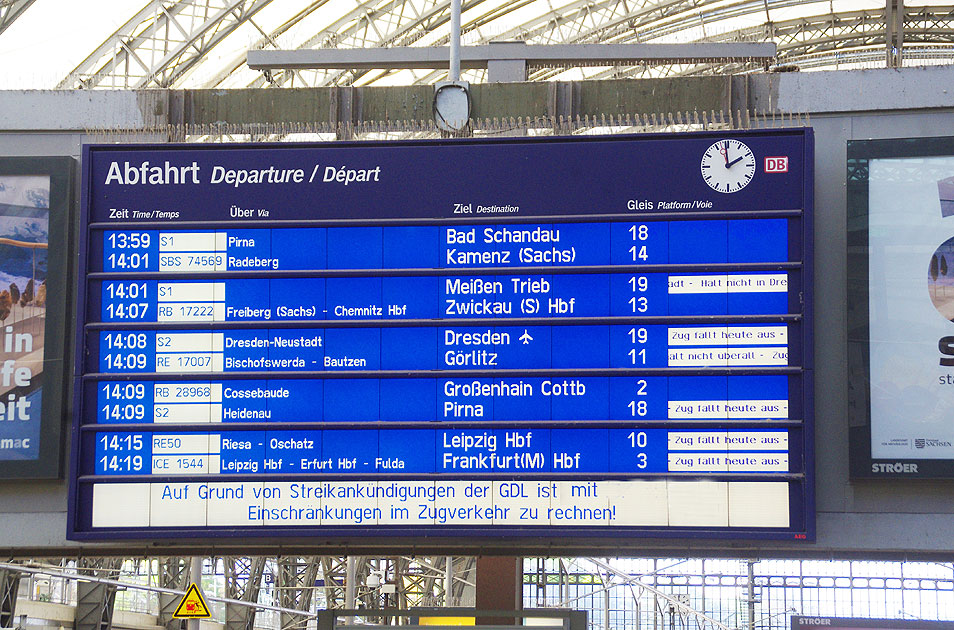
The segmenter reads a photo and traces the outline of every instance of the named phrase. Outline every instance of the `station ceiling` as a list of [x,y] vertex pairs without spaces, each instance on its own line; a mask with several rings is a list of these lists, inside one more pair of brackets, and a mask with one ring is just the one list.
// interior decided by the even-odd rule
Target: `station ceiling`
[[[449,0],[153,0],[144,2],[125,2],[110,10],[129,13],[110,16],[123,22],[116,31],[92,48],[60,43],[56,52],[68,60],[72,70],[47,87],[65,89],[219,88],[429,84],[446,78],[445,70],[304,70],[264,72],[249,69],[244,62],[249,49],[357,48],[448,45]],[[954,59],[954,6],[923,0],[903,6],[901,0],[745,0],[463,0],[462,26],[464,46],[516,40],[530,44],[748,42],[776,42],[778,49],[776,68],[795,70],[890,66],[887,42],[902,43],[904,65],[950,64]],[[530,67],[529,81],[735,73],[764,70],[762,63],[726,61],[720,63],[603,67]],[[0,0],[0,43],[17,21],[39,9],[45,0]],[[486,80],[486,70],[468,70],[462,78],[475,83]],[[899,27],[889,28],[893,15],[903,17]]]

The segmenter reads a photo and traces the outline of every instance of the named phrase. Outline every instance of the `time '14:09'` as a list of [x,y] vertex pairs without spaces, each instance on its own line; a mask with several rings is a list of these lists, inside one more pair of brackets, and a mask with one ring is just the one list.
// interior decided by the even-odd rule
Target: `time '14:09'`
[[129,399],[140,400],[145,398],[146,394],[145,384],[141,383],[106,383],[102,385],[101,389],[107,400],[114,399]]
[[145,417],[145,406],[141,404],[110,405],[106,404],[101,409],[102,414],[101,418],[114,421],[142,421]]
[[102,358],[109,370],[129,370],[136,369],[140,370],[145,368],[147,364],[147,358],[146,354],[107,354]]

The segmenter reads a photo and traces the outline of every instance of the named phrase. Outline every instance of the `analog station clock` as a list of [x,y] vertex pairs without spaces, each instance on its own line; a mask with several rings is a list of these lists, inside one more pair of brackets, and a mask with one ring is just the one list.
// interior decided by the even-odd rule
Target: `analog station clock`
[[756,170],[756,162],[754,154],[746,144],[737,140],[727,139],[713,143],[704,153],[701,160],[701,171],[704,181],[714,190],[721,193],[733,193],[739,191],[751,182]]

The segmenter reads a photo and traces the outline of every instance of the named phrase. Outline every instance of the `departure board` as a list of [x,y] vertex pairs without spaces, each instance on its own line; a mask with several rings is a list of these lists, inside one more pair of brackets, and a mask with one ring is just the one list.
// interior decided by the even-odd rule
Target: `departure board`
[[85,146],[69,536],[75,539],[390,536],[433,540],[578,539],[619,536],[813,539],[811,296],[812,134],[806,129],[645,136],[264,145]]

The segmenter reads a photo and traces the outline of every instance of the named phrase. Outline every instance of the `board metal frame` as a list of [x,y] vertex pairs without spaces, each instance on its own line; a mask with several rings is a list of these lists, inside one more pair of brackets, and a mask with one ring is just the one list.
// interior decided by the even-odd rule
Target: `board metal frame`
[[[352,526],[307,528],[268,526],[264,532],[250,528],[149,528],[142,530],[112,528],[93,530],[82,523],[89,518],[85,495],[79,491],[82,463],[80,459],[81,430],[80,423],[84,347],[82,318],[77,329],[75,410],[77,414],[73,430],[73,451],[68,520],[68,538],[79,540],[192,539],[214,541],[223,537],[253,537],[257,543],[272,540],[281,545],[297,538],[317,535],[353,547],[372,537],[386,536],[392,543],[406,547],[471,545],[477,542],[483,547],[510,547],[515,539],[532,548],[550,548],[554,545],[584,547],[588,541],[604,543],[615,540],[623,544],[632,537],[647,538],[789,539],[814,541],[814,436],[813,425],[812,276],[813,139],[809,129],[721,133],[655,134],[648,136],[609,136],[578,138],[516,139],[338,143],[313,145],[123,145],[84,147],[83,197],[80,256],[84,271],[88,252],[92,154],[135,149],[157,152],[183,151],[290,150],[305,148],[320,151],[334,151],[338,149],[383,150],[410,147],[505,147],[506,151],[527,143],[569,145],[594,142],[683,141],[687,139],[709,141],[726,138],[800,137],[804,153],[798,157],[806,167],[801,194],[803,207],[798,213],[801,229],[794,244],[801,252],[800,274],[803,280],[802,293],[801,338],[788,343],[797,345],[803,357],[801,403],[803,411],[803,448],[799,454],[803,471],[799,474],[801,493],[794,499],[792,527],[783,530],[751,528],[667,529],[612,527],[505,527],[491,533],[488,529],[462,526],[378,526],[357,528]],[[337,219],[325,220],[322,225],[451,224],[455,222],[426,217],[411,218],[394,223],[380,223],[366,217],[353,221]],[[618,215],[522,216],[513,222],[604,221],[613,216],[622,221],[633,217]],[[746,218],[760,215],[751,211],[737,211],[729,214],[681,213],[678,218]],[[456,222],[481,225],[502,222],[492,217],[469,216]],[[673,213],[651,212],[636,215],[645,220],[670,218]],[[86,290],[79,291],[77,313],[85,313]],[[212,227],[212,222],[168,227],[173,229]],[[505,482],[514,476],[498,474],[486,477]],[[221,481],[233,478],[218,476],[208,481]],[[149,477],[149,481],[164,481],[161,477]],[[169,477],[166,481],[178,481],[182,478]]]

